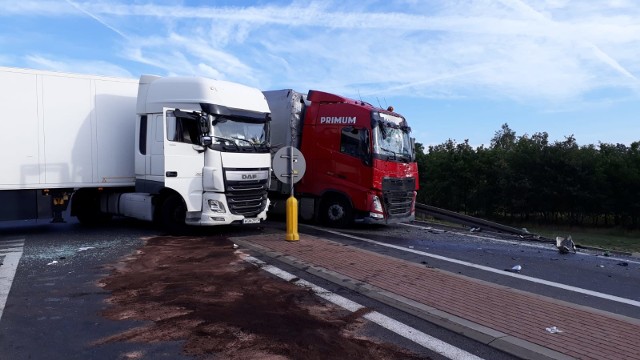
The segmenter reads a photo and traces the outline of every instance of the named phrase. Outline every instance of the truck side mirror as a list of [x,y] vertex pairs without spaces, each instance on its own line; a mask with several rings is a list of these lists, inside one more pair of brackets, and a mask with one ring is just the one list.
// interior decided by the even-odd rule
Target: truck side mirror
[[212,137],[210,136],[204,135],[200,137],[200,144],[203,146],[208,146],[212,144]]
[[199,123],[200,133],[203,134],[208,134],[209,132],[209,126],[208,119],[208,115],[201,115],[199,119]]
[[368,166],[372,166],[372,160],[370,148],[369,132],[366,128],[360,130],[360,136],[359,143],[360,151],[363,163]]

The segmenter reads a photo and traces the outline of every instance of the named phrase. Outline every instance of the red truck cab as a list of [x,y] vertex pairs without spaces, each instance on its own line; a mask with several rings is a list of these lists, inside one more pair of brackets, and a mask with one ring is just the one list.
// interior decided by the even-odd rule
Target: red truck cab
[[310,90],[306,98],[303,115],[303,124],[300,135],[299,148],[305,157],[307,166],[306,173],[295,189],[297,197],[313,199],[313,212],[316,218],[329,225],[346,226],[352,222],[377,223],[386,224],[413,220],[415,216],[415,200],[418,187],[418,174],[414,151],[414,142],[410,135],[410,129],[405,119],[391,108],[385,110],[364,102],[319,91]]

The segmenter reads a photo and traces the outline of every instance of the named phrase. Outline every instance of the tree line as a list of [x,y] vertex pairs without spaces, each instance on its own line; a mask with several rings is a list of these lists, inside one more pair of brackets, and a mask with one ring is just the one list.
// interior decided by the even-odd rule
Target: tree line
[[420,186],[418,202],[486,218],[507,221],[586,226],[614,226],[640,229],[640,141],[630,145],[602,143],[595,145],[579,146],[572,134],[563,141],[550,142],[546,132],[518,136],[506,123],[495,134],[489,147],[482,146],[474,148],[465,140],[462,144],[450,139],[442,144],[426,148],[421,144],[416,144]]

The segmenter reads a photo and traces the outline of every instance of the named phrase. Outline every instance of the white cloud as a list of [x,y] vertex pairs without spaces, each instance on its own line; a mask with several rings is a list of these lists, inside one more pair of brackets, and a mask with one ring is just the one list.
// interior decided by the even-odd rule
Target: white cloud
[[130,78],[134,76],[125,69],[119,66],[102,61],[86,61],[78,59],[64,59],[56,58],[56,60],[42,55],[29,55],[25,57],[26,64],[30,67],[46,70],[63,72],[82,73],[87,74],[108,76],[117,77],[126,77]]
[[[318,88],[354,95],[416,96],[428,98],[457,97],[511,98],[523,102],[565,103],[578,101],[599,90],[614,89],[626,96],[637,96],[640,85],[640,5],[633,1],[580,2],[561,0],[416,1],[408,0],[394,2],[366,1],[357,5],[313,0],[288,4],[244,7],[193,7],[182,5],[135,4],[107,2],[73,2],[73,6],[54,6],[57,2],[43,1],[4,2],[4,16],[23,14],[50,16],[87,16],[119,35],[123,58],[156,67],[169,74],[198,74],[246,83],[264,88],[292,87],[302,90]],[[146,26],[135,26],[143,20]]]
[[16,1],[8,0],[1,0],[0,5],[3,10],[1,16],[12,16],[16,15],[27,16],[52,16],[69,15],[75,12],[72,8],[55,0],[47,1],[43,1],[37,0],[33,1],[27,0]]

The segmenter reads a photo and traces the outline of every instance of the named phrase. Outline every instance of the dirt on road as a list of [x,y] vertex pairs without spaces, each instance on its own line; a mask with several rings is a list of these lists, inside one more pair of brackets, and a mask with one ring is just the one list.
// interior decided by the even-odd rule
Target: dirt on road
[[[190,237],[158,237],[146,239],[145,244],[137,253],[121,261],[99,285],[110,292],[109,305],[102,315],[113,320],[139,320],[142,325],[98,341],[95,345],[121,341],[142,342],[184,341],[184,353],[202,359],[424,359],[402,349],[366,336],[365,332],[366,320],[361,318],[362,313],[352,313],[325,302],[308,290],[271,276],[241,259],[241,255],[225,237],[194,236]],[[131,358],[145,358],[143,353],[132,354]]]

